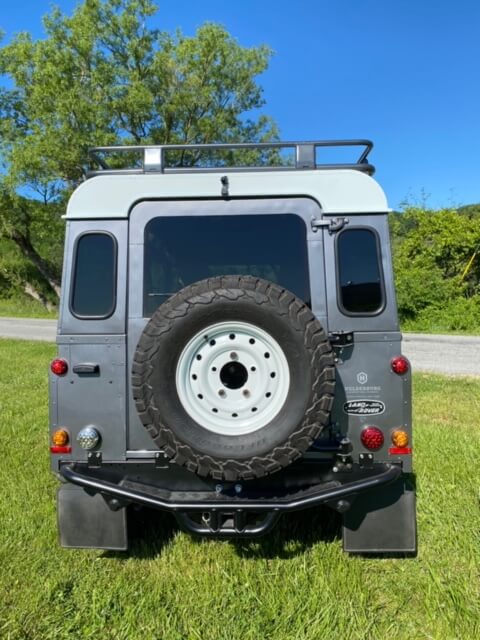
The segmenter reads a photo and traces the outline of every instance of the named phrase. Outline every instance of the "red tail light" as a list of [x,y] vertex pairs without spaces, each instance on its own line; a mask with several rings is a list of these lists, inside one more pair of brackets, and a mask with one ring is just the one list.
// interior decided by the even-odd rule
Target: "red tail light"
[[382,432],[379,428],[373,426],[369,426],[362,430],[361,435],[361,441],[364,447],[370,450],[374,451],[379,449],[383,446],[384,442],[384,436]]
[[390,447],[388,451],[389,455],[408,455],[412,454],[412,448],[410,447]]
[[59,359],[54,359],[51,363],[50,368],[53,374],[60,376],[65,375],[68,371],[68,364],[66,360],[58,358]]
[[391,367],[392,371],[398,375],[404,375],[409,371],[410,367],[409,361],[403,356],[395,356],[391,361]]
[[63,453],[66,454],[70,454],[72,450],[71,446],[64,446],[52,445],[50,448],[50,452],[54,454],[59,454]]

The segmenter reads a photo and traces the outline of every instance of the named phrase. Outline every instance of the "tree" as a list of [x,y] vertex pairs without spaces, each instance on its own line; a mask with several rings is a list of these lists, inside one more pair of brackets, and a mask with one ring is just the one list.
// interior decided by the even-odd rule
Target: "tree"
[[[394,215],[391,224],[398,303],[401,319],[405,321],[436,315],[447,328],[478,328],[480,324],[480,221],[479,215],[469,215],[469,211],[461,213],[453,209],[430,210],[418,207],[409,207],[402,213]],[[452,326],[452,316],[464,316],[455,320],[457,327]],[[465,327],[458,325],[462,320],[466,323]]]
[[[206,23],[190,38],[179,31],[172,35],[149,26],[158,8],[151,0],[84,0],[69,18],[56,8],[44,20],[46,39],[33,41],[29,34],[22,33],[0,50],[0,73],[9,80],[9,86],[0,90],[0,156],[5,169],[0,192],[0,234],[14,242],[25,258],[35,267],[52,294],[58,293],[59,279],[58,262],[46,260],[34,244],[31,226],[42,215],[49,228],[56,229],[61,204],[84,176],[88,149],[93,146],[116,144],[158,144],[272,140],[277,134],[275,123],[266,115],[252,116],[264,103],[261,89],[255,80],[267,67],[271,52],[266,46],[243,48],[222,26]],[[178,163],[196,160],[182,156],[173,161]]]

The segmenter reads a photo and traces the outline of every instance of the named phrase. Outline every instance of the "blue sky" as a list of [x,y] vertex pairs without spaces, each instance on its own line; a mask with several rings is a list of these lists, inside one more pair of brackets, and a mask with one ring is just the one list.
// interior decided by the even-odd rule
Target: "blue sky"
[[[265,110],[279,123],[282,139],[370,138],[376,143],[371,159],[377,167],[376,175],[386,192],[391,206],[396,208],[404,199],[417,203],[427,196],[427,204],[434,207],[480,202],[480,2],[476,0],[342,0],[249,0],[161,0],[159,12],[154,20],[159,28],[170,30],[180,27],[189,35],[204,21],[220,22],[244,46],[267,43],[275,52],[268,71],[260,78],[266,101]],[[41,16],[49,11],[51,3],[43,0],[23,0],[17,3],[3,2],[0,11],[0,25],[9,40],[14,33],[25,30],[37,37],[42,35]],[[72,0],[61,0],[55,3],[69,13],[76,3]]]

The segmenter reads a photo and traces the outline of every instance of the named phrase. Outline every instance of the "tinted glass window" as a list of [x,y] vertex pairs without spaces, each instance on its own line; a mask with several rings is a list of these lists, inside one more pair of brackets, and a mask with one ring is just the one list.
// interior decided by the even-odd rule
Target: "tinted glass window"
[[221,275],[253,275],[275,282],[288,289],[306,302],[310,302],[306,236],[306,228],[302,219],[292,214],[268,215],[165,217],[154,218],[148,223],[145,232],[144,312],[147,317],[168,297],[180,289],[198,280]]
[[71,302],[72,311],[75,315],[85,317],[106,317],[112,314],[115,306],[116,254],[114,239],[110,235],[103,233],[94,233],[81,236],[76,245],[74,280]]
[[376,235],[372,231],[365,229],[348,229],[339,235],[337,241],[337,254],[340,285],[340,303],[344,310],[351,313],[375,313],[383,306],[383,291]]

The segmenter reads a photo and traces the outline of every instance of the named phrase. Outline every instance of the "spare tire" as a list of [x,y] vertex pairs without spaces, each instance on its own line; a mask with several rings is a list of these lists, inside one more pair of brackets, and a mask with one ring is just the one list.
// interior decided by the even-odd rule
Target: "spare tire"
[[134,398],[140,419],[159,448],[175,462],[200,475],[230,481],[260,477],[285,467],[304,453],[328,423],[334,397],[335,379],[334,355],[326,333],[307,305],[290,292],[268,281],[248,276],[224,276],[201,281],[184,288],[157,309],[143,331],[134,355],[132,377]]

